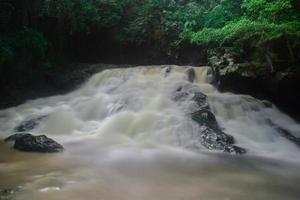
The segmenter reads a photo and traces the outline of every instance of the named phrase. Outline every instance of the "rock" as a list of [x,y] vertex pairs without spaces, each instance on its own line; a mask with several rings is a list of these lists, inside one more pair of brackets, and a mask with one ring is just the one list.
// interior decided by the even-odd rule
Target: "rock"
[[165,70],[165,77],[167,77],[170,73],[172,69],[171,66],[167,66]]
[[185,92],[175,92],[172,98],[172,100],[177,101],[184,101],[188,99],[189,95],[189,93]]
[[299,147],[300,147],[300,138],[295,136],[287,130],[281,127],[278,126],[274,128],[279,132],[280,135],[289,140],[295,144]]
[[172,100],[175,101],[184,101],[188,99],[189,95],[189,93],[188,92],[183,90],[183,87],[185,86],[179,86],[176,90],[172,95]]
[[194,69],[190,67],[191,68],[188,68],[186,72],[188,77],[188,81],[192,83],[193,83],[196,77],[196,75]]
[[300,137],[297,137],[295,136],[287,130],[275,124],[274,124],[269,118],[266,122],[270,125],[283,137],[289,140],[295,144],[299,147],[300,147]]
[[216,86],[217,84],[217,78],[216,73],[213,67],[209,67],[207,71],[207,73],[206,82]]
[[207,96],[204,94],[200,92],[195,92],[193,98],[191,100],[195,102],[199,107],[205,109],[209,109],[209,106],[207,102]]
[[52,139],[44,135],[34,136],[28,133],[23,133],[25,134],[15,134],[5,139],[5,141],[15,141],[14,146],[14,148],[21,151],[30,152],[34,152],[51,153],[60,152],[64,150],[63,146],[58,143]]
[[3,140],[6,142],[13,142],[22,137],[27,136],[32,134],[26,133],[16,133],[18,134],[14,134],[10,136]]
[[234,138],[230,135],[227,134],[222,131],[217,121],[215,115],[211,111],[209,105],[207,101],[207,96],[200,91],[199,92],[199,88],[193,87],[195,86],[191,84],[188,84],[178,87],[174,94],[172,99],[175,101],[190,101],[188,112],[191,117],[192,121],[193,120],[199,125],[200,129],[198,133],[199,142],[200,142],[202,146],[210,150],[214,150],[219,151],[231,153],[240,154],[246,153],[246,150],[240,147],[234,145]]
[[248,152],[244,149],[240,147],[233,145],[230,147],[233,148],[234,151],[231,151],[237,154],[244,154]]
[[11,200],[15,199],[13,198],[15,194],[18,190],[16,189],[9,189],[5,188],[7,189],[1,189],[0,187],[0,200]]
[[267,108],[272,108],[273,106],[273,105],[270,101],[264,100],[262,100],[261,103]]
[[199,125],[203,126],[203,125],[214,129],[219,127],[216,119],[213,113],[210,111],[206,109],[202,109],[200,110],[195,112],[191,114],[192,119],[198,123]]
[[241,154],[246,153],[246,150],[240,147],[233,145],[234,141],[233,137],[220,131],[221,132],[217,132],[205,126],[201,126],[200,131],[200,136],[201,134],[200,140],[201,144],[206,148],[210,150],[215,150],[230,153]]
[[47,116],[42,116],[28,120],[26,120],[22,122],[16,127],[14,129],[15,132],[25,132],[29,131],[33,129],[39,124],[41,120],[42,120]]
[[207,105],[207,101],[206,100],[207,96],[198,90],[200,89],[196,87],[195,88],[193,84],[184,84],[186,85],[179,86],[173,94],[172,99],[172,100],[177,101],[185,101],[189,99],[197,103],[199,107],[202,107]]

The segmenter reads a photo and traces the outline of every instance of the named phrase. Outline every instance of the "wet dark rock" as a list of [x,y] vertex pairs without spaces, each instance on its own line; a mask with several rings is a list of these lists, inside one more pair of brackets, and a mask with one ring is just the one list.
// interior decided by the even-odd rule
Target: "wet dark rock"
[[15,193],[19,190],[17,189],[8,189],[10,188],[2,189],[0,187],[0,200],[13,200],[14,198]]
[[172,99],[179,102],[182,101],[190,101],[190,106],[192,107],[189,114],[192,120],[196,122],[199,125],[200,129],[198,137],[200,142],[202,146],[210,150],[212,150],[230,153],[241,154],[246,153],[246,150],[240,147],[234,145],[234,138],[230,135],[223,132],[217,121],[215,115],[211,111],[209,105],[207,101],[207,96],[200,91],[199,92],[199,88],[195,88],[192,84],[189,84],[178,87],[174,94]]
[[198,106],[204,109],[209,109],[209,107],[207,101],[207,96],[204,94],[200,92],[195,92],[193,97],[192,100],[193,101],[196,103],[197,103]]
[[188,81],[190,82],[194,82],[194,81],[196,77],[196,76],[195,72],[193,68],[188,68],[186,72],[188,77]]
[[34,152],[51,153],[60,152],[64,150],[63,146],[58,143],[52,139],[44,135],[34,136],[28,133],[24,133],[26,134],[16,134],[9,137],[4,140],[7,141],[15,141],[14,146],[14,148],[21,151],[30,152]]
[[271,101],[263,100],[261,101],[263,105],[267,108],[272,108],[273,106],[274,105],[270,102]]
[[177,91],[179,92],[175,92],[172,97],[172,100],[177,101],[184,101],[188,99],[189,95],[189,93],[187,92]]
[[183,86],[179,86],[176,90],[172,95],[172,100],[175,101],[184,101],[188,99],[190,95],[189,91],[188,91],[184,88],[186,87],[184,84]]
[[44,119],[47,116],[42,116],[28,120],[26,120],[22,122],[16,127],[14,129],[15,132],[27,132],[31,130],[32,130],[39,125],[40,121]]
[[20,138],[24,137],[25,136],[32,135],[28,133],[16,133],[18,134],[14,134],[10,136],[3,140],[6,142],[13,142]]
[[172,100],[177,101],[182,101],[191,100],[197,103],[199,107],[202,107],[207,105],[207,101],[206,100],[207,96],[198,90],[200,89],[196,87],[195,88],[193,84],[184,84],[186,85],[179,86],[173,94],[172,96]]
[[232,148],[231,152],[238,154],[244,154],[248,152],[243,148],[239,147],[235,145],[231,145],[230,148],[231,150]]
[[294,143],[298,146],[300,147],[300,137],[297,137],[295,136],[287,130],[281,127],[277,126],[276,129],[279,133],[280,135]]
[[169,67],[166,67],[165,72],[165,77],[167,77],[170,73],[172,69],[171,66],[167,66]]
[[199,125],[203,125],[212,128],[217,128],[219,127],[216,119],[213,113],[210,111],[206,109],[202,109],[204,110],[199,110],[191,114],[192,119],[198,123]]
[[201,126],[200,129],[200,136],[201,134],[200,140],[201,144],[206,148],[210,150],[215,150],[230,153],[241,154],[246,153],[246,150],[240,147],[233,145],[234,141],[234,138],[231,136],[221,131],[216,131],[205,126]]
[[268,125],[269,124],[283,137],[287,139],[295,144],[299,147],[300,147],[300,137],[297,137],[289,131],[284,128],[281,127],[275,124],[269,119],[267,121]]

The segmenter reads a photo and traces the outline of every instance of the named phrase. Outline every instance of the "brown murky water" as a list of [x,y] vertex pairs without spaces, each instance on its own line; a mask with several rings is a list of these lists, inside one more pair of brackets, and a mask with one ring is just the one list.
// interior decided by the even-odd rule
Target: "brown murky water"
[[300,196],[299,184],[300,180],[298,173],[299,166],[272,160],[266,160],[250,157],[238,157],[214,154],[199,154],[171,149],[146,149],[141,150],[128,148],[100,151],[92,153],[88,152],[80,154],[69,152],[51,155],[24,153],[17,152],[6,145],[1,144],[0,165],[0,188],[14,188],[20,186],[20,191],[15,195],[16,199],[45,200],[56,200],[60,199],[69,200],[101,199],[110,200],[138,200],[142,199],[151,200],[157,199],[162,200],[180,200],[184,199],[191,200],[238,200],[242,199],[249,200],[257,199],[288,200],[298,200]]

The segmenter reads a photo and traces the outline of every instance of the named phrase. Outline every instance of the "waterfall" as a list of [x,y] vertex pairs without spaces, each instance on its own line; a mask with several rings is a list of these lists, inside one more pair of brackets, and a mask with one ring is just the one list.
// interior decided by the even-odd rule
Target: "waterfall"
[[[220,199],[218,195],[226,191],[227,197],[242,197],[232,193],[228,187],[211,195],[212,189],[207,189],[202,179],[197,177],[213,180],[200,173],[201,169],[213,174],[216,172],[225,173],[223,179],[218,183],[207,183],[212,187],[217,187],[229,180],[230,168],[235,167],[224,160],[237,159],[244,163],[248,163],[242,159],[254,160],[254,164],[262,160],[279,160],[285,163],[293,163],[298,166],[300,161],[299,146],[288,136],[300,137],[300,125],[269,102],[256,99],[250,96],[219,92],[211,83],[214,77],[209,67],[193,67],[187,66],[163,65],[161,66],[142,66],[131,68],[108,69],[94,75],[76,90],[68,94],[32,100],[16,107],[8,108],[0,111],[0,137],[4,138],[12,134],[17,126],[24,121],[39,118],[38,124],[29,132],[35,135],[44,134],[62,143],[67,148],[63,154],[45,158],[40,155],[19,154],[2,146],[3,160],[22,160],[23,164],[16,166],[11,162],[4,171],[9,175],[12,169],[17,170],[17,175],[24,178],[17,179],[13,174],[15,182],[22,183],[25,190],[32,191],[23,193],[20,198],[43,199],[45,193],[51,193],[48,199],[74,199],[74,195],[91,194],[87,199],[94,199],[99,195],[103,195],[107,199],[151,199],[151,186],[154,192],[154,199],[182,199],[186,196],[190,199]],[[202,145],[197,138],[200,127],[188,114],[193,108],[191,101],[176,102],[172,98],[178,88],[185,85],[197,89],[206,95],[211,112],[215,115],[220,128],[227,134],[233,136],[236,145],[247,150],[247,154],[233,158],[227,154],[209,150]],[[151,176],[157,178],[161,176],[165,178],[162,183],[169,194],[162,193]],[[190,181],[178,177],[182,181],[182,185],[176,183],[174,187],[166,185],[176,182],[176,173],[183,173]],[[108,183],[117,185],[120,193],[112,194],[107,191]],[[42,160],[36,164],[42,168],[38,174],[29,169],[32,162]],[[243,181],[244,175],[248,169],[242,168],[240,173],[236,175],[236,183]],[[195,76],[193,84],[189,80],[187,70],[192,68]],[[220,163],[224,164],[223,171],[217,167],[209,168],[210,163]],[[255,184],[260,181],[261,174],[252,172]],[[189,188],[191,181],[201,185],[202,190],[195,186]],[[261,181],[261,185],[267,185],[273,176],[270,175],[266,182]],[[183,196],[177,192],[170,192],[175,188],[182,192]],[[276,194],[280,197],[285,198],[278,189]],[[24,168],[30,171],[25,174],[21,172]],[[28,182],[28,176],[31,177],[32,183]],[[131,175],[130,184],[126,181]],[[0,174],[2,168],[0,155]],[[65,188],[66,193],[59,190]],[[82,180],[84,184],[77,185]],[[0,175],[3,180],[7,177]],[[197,174],[194,179],[192,174]],[[145,170],[145,174],[139,170]],[[136,188],[133,192],[131,187]],[[41,178],[37,176],[42,173]],[[236,187],[241,189],[242,185]],[[24,156],[28,161],[23,160]],[[98,191],[94,189],[100,187]],[[134,193],[125,193],[130,191]]]

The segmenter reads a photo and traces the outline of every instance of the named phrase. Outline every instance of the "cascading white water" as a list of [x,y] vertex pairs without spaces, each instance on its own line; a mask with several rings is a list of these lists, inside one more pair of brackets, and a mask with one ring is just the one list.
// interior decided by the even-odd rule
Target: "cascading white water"
[[[3,144],[1,148],[3,153],[0,157],[0,187],[21,186],[22,190],[16,199],[115,199],[202,199],[206,200],[217,199],[253,199],[252,193],[247,184],[263,190],[257,199],[298,199],[300,195],[291,183],[299,183],[299,177],[292,175],[283,180],[279,174],[291,172],[299,166],[300,159],[299,148],[292,142],[281,136],[272,124],[276,124],[299,137],[300,125],[269,103],[258,100],[250,96],[218,92],[209,82],[208,67],[194,68],[197,80],[193,84],[208,96],[208,102],[219,123],[225,132],[234,136],[237,145],[248,150],[246,155],[234,157],[224,154],[209,153],[196,139],[199,128],[186,112],[190,102],[179,103],[172,100],[172,95],[180,85],[189,83],[186,71],[187,67],[173,66],[145,66],[141,67],[118,69],[109,69],[96,74],[74,92],[64,95],[33,100],[19,106],[0,111],[0,137],[4,138],[12,134],[15,127],[23,121],[41,116],[46,116],[32,132],[32,134],[45,134],[63,144],[67,150],[62,154],[48,155],[25,154],[15,151]],[[279,165],[276,160],[280,161],[280,168],[273,167],[273,162]],[[270,160],[262,166],[258,163],[266,159]],[[224,186],[230,181],[234,186]],[[249,169],[243,165],[256,166]],[[269,184],[273,181],[277,181],[277,185]],[[232,168],[239,171],[232,173]],[[190,148],[196,146],[197,150]],[[272,175],[275,170],[277,175]],[[283,192],[288,187],[288,191]]]

